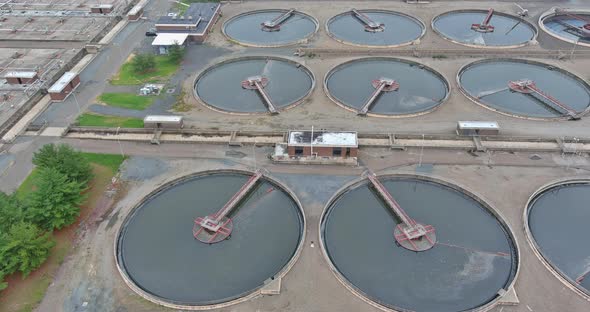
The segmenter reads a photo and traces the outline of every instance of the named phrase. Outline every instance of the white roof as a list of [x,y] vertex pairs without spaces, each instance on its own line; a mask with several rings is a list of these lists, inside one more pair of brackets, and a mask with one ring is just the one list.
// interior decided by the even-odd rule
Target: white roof
[[95,4],[91,5],[91,8],[111,8],[114,6],[111,4]]
[[173,123],[177,123],[181,122],[183,118],[182,116],[166,115],[148,115],[144,118],[144,122],[155,122],[164,123],[168,122]]
[[188,33],[159,33],[156,37],[152,43],[152,46],[170,46],[176,44],[180,45],[184,43],[188,36]]
[[[318,146],[349,146],[354,147],[358,146],[357,139],[357,132],[339,132],[317,131],[313,131],[313,140],[312,144]],[[289,134],[289,139],[288,144],[293,145],[309,145],[311,140],[311,131],[291,131]]]
[[460,128],[465,129],[473,128],[482,129],[499,129],[499,126],[497,122],[493,121],[459,121],[458,124]]
[[33,71],[11,71],[4,74],[5,79],[6,78],[32,78],[36,76],[37,74],[37,72]]
[[59,80],[54,83],[48,90],[48,92],[53,93],[58,93],[62,92],[66,85],[68,85],[77,75],[76,73],[72,72],[65,72],[59,79]]

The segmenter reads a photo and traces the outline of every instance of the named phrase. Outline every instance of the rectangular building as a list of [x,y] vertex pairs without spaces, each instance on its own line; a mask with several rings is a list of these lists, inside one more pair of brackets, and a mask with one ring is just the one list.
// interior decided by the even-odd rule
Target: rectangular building
[[80,80],[78,74],[73,72],[65,72],[48,90],[51,99],[55,101],[62,101],[66,99],[80,83]]
[[127,14],[127,17],[129,21],[136,21],[142,16],[144,9],[145,4],[146,6],[147,1],[148,0],[140,0],[136,5],[131,8]]
[[111,13],[113,9],[113,5],[111,4],[95,4],[90,7],[90,11],[91,13],[100,14],[106,14]]
[[458,121],[457,126],[457,134],[460,135],[470,136],[489,135],[499,135],[499,126],[497,122],[493,121]]
[[179,129],[183,128],[183,116],[165,115],[149,115],[144,118],[144,128],[165,129]]
[[327,131],[306,131],[290,131],[288,136],[287,149],[287,154],[291,157],[307,157],[348,158],[352,157],[356,158],[358,153],[358,146],[357,133],[350,131],[339,132]]
[[8,84],[30,84],[37,80],[39,77],[38,78],[38,73],[35,71],[8,71],[10,72],[6,72],[3,76],[7,81]]
[[158,37],[162,35],[173,34],[187,34],[187,42],[200,43],[204,42],[208,34],[218,19],[221,13],[221,7],[220,3],[202,2],[200,3],[192,3],[183,15],[178,15],[173,13],[160,17],[155,24],[156,31],[158,35],[154,41],[158,40]]

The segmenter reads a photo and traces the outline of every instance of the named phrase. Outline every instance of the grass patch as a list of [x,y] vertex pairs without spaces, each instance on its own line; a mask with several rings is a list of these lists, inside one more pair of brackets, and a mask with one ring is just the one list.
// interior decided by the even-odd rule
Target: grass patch
[[111,127],[134,128],[143,128],[143,120],[139,118],[127,117],[123,117],[102,115],[89,113],[84,113],[78,117],[77,122],[79,126],[96,127]]
[[104,93],[99,96],[99,101],[107,105],[129,109],[139,110],[143,110],[148,107],[152,104],[154,100],[154,96],[142,96],[130,93]]
[[36,186],[35,185],[38,174],[39,176],[39,171],[35,167],[22,183],[16,191],[16,194],[17,198],[22,200],[26,198],[31,192],[35,190]]
[[175,62],[167,55],[155,55],[156,67],[154,71],[142,74],[138,74],[133,71],[131,62],[134,56],[133,54],[122,66],[117,74],[111,79],[110,83],[114,85],[136,85],[151,82],[156,82],[164,80],[176,72],[180,64],[179,62]]
[[116,154],[111,154],[89,153],[82,153],[83,157],[89,161],[90,163],[106,167],[110,169],[113,176],[117,172],[119,167],[126,157]]

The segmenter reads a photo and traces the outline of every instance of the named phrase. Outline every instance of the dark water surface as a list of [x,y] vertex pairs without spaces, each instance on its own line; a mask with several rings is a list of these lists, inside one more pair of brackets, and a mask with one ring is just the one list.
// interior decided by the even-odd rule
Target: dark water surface
[[195,218],[211,214],[219,210],[247,180],[249,176],[237,174],[221,173],[208,176],[197,177],[162,192],[139,208],[128,221],[119,243],[120,254],[119,258],[133,281],[144,290],[167,301],[198,305],[228,301],[253,291],[280,271],[291,259],[300,241],[302,232],[302,216],[294,200],[276,186],[266,181],[258,182],[257,187],[238,209],[231,212],[234,226],[231,238],[213,245],[203,244],[192,237],[192,227]]
[[494,32],[485,33],[481,33],[471,29],[472,24],[481,24],[487,15],[487,12],[452,12],[446,13],[436,18],[434,22],[434,27],[442,34],[446,37],[462,43],[475,45],[490,46],[506,46],[523,44],[533,39],[536,31],[526,23],[519,23],[519,18],[503,16],[496,14],[493,16],[489,24],[495,27]]
[[590,184],[580,184],[557,186],[546,191],[537,196],[529,208],[529,225],[532,234],[543,255],[558,269],[574,281],[586,273],[586,276],[580,286],[590,293],[590,274],[587,274],[590,270],[590,250],[588,242],[590,231],[588,224],[590,217]]
[[372,10],[358,10],[363,13],[376,22],[383,23],[385,28],[383,32],[369,32],[365,31],[364,24],[349,12],[338,15],[331,19],[328,23],[328,31],[338,39],[351,43],[363,45],[380,46],[396,45],[410,42],[419,38],[423,31],[423,26],[415,19],[399,13],[393,12],[384,12]]
[[261,23],[271,20],[288,11],[286,10],[268,10],[270,11],[247,13],[231,19],[224,25],[226,34],[233,39],[246,44],[265,45],[284,45],[297,42],[311,35],[316,29],[316,23],[306,15],[296,12],[286,21],[281,26],[280,31],[272,32],[263,31],[261,28]]
[[494,299],[498,291],[511,283],[516,267],[513,244],[499,221],[475,200],[457,191],[439,184],[411,178],[381,178],[382,183],[411,217],[424,224],[431,224],[436,228],[437,245],[428,251],[416,253],[395,245],[393,233],[396,222],[392,215],[366,183],[345,192],[335,201],[324,218],[322,234],[329,257],[340,273],[359,290],[369,298],[387,306],[419,311],[461,311],[478,307]]
[[265,89],[274,105],[279,109],[299,101],[308,94],[313,85],[313,79],[309,72],[300,65],[286,61],[261,57],[253,59],[240,59],[219,65],[215,65],[196,82],[196,91],[199,97],[207,104],[226,111],[237,112],[266,112],[267,108],[257,90],[242,89],[241,82],[249,77],[260,75],[268,78],[269,82]]
[[360,60],[338,66],[328,77],[327,84],[330,94],[342,103],[356,109],[360,109],[366,102],[374,91],[371,81],[383,77],[394,79],[400,84],[399,91],[382,92],[369,111],[373,113],[396,115],[417,113],[428,110],[440,104],[449,92],[445,81],[436,74],[425,68],[419,68],[418,64],[402,62],[394,59],[377,59]]
[[590,90],[587,85],[559,70],[552,70],[545,66],[514,61],[499,60],[480,63],[468,67],[460,75],[460,82],[463,87],[471,96],[480,97],[480,102],[500,111],[523,116],[550,118],[563,116],[561,112],[551,108],[555,105],[546,105],[546,100],[539,101],[540,97],[513,92],[508,89],[508,82],[511,80],[532,79],[538,88],[578,112],[584,111],[590,104]]

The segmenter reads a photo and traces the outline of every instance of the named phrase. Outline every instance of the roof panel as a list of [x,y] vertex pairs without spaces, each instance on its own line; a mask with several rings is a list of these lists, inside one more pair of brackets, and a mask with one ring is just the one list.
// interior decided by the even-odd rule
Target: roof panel
[[152,46],[170,46],[175,44],[182,45],[186,40],[189,34],[185,33],[159,33],[156,37],[152,43]]
[[65,72],[48,90],[48,92],[53,93],[58,93],[62,92],[66,85],[68,85],[77,75],[76,73],[72,72]]
[[[320,131],[313,131],[313,146],[347,146],[354,147],[358,146],[357,139],[357,132],[342,132]],[[291,131],[289,134],[289,138],[288,145],[310,145],[311,143],[312,131]]]

